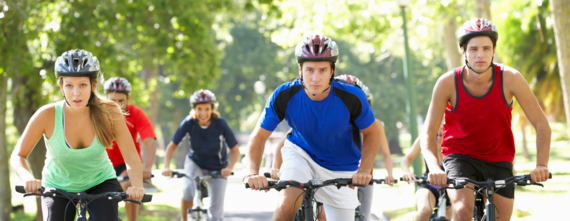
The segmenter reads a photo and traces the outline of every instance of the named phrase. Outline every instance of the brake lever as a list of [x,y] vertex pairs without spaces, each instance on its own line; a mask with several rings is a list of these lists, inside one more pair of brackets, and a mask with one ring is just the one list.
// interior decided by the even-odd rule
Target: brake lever
[[43,196],[43,194],[33,193],[27,193],[23,195],[25,196],[23,197],[32,196]]
[[541,183],[536,182],[534,183],[528,183],[531,185],[535,185],[543,187],[545,186]]
[[140,205],[141,205],[141,202],[136,200],[130,199],[125,199],[122,201],[126,201],[136,203]]

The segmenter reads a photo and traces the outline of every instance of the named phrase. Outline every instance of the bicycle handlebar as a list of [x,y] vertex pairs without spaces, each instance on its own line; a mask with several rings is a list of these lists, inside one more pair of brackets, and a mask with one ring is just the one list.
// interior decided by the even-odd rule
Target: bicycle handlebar
[[[270,189],[275,189],[279,191],[290,186],[295,186],[300,188],[309,189],[318,188],[326,186],[334,185],[338,188],[351,185],[353,186],[364,187],[364,185],[360,184],[352,184],[352,178],[338,178],[324,181],[314,184],[312,180],[306,183],[301,183],[294,181],[268,181],[268,186],[261,188],[261,190]],[[376,183],[380,184],[385,183],[385,179],[373,179],[368,183],[371,184]],[[244,183],[246,188],[250,188],[249,183]]]
[[45,187],[38,189],[43,194],[33,193],[26,193],[25,187],[21,185],[16,185],[15,190],[20,193],[23,193],[25,197],[33,195],[37,196],[54,197],[58,197],[58,195],[64,195],[60,197],[73,199],[79,197],[81,197],[86,200],[91,201],[99,198],[106,197],[110,200],[118,201],[126,201],[141,204],[141,202],[152,202],[152,195],[148,194],[144,194],[144,195],[141,201],[131,199],[127,199],[129,195],[124,192],[106,192],[98,194],[75,193],[71,193],[61,189],[55,188],[50,188],[46,191]]
[[[459,189],[463,188],[468,184],[472,184],[476,186],[491,186],[502,187],[507,184],[511,183],[515,183],[517,185],[521,186],[532,185],[536,185],[544,187],[543,183],[532,182],[528,183],[531,181],[531,177],[530,173],[525,175],[522,175],[510,177],[502,180],[495,180],[489,179],[486,181],[479,181],[466,178],[447,178],[447,184],[453,184],[454,186],[448,188],[455,189]],[[429,179],[425,176],[419,177],[416,176],[415,182],[419,184],[425,184],[429,183]],[[552,179],[552,174],[549,172],[549,179]],[[399,179],[403,182],[403,177]]]

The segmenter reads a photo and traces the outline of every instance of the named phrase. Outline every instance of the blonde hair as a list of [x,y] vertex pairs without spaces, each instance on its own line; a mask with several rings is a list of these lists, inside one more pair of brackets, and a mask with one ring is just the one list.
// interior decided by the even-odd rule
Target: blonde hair
[[[217,107],[216,109],[217,105],[216,104],[210,103],[212,108],[212,112],[210,120],[212,122],[216,120],[220,117],[220,113],[216,111]],[[195,108],[197,104],[193,106],[189,114],[192,120],[198,118],[196,117]]]
[[[97,91],[93,91],[94,96],[92,98],[89,106],[90,112],[90,116],[96,136],[100,143],[107,148],[112,149],[112,143],[115,139],[113,127],[113,116],[117,114],[124,114],[116,103],[98,94]],[[91,78],[90,82],[95,84],[94,88],[98,83],[96,78]],[[61,76],[58,80],[60,85],[63,84],[63,80]]]

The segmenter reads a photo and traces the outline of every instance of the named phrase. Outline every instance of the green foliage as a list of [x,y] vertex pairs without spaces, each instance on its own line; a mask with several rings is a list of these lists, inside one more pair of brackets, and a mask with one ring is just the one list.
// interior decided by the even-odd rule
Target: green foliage
[[[500,19],[494,20],[497,26],[500,34],[497,53],[505,64],[519,70],[529,83],[533,92],[547,115],[551,114],[558,120],[564,120],[564,107],[562,97],[561,83],[557,58],[554,32],[550,15],[549,1],[535,1],[528,0],[524,1],[512,1],[504,2],[502,8],[507,8],[507,3],[511,11],[505,11],[499,14]],[[523,115],[522,109],[518,105],[514,112],[519,115]]]

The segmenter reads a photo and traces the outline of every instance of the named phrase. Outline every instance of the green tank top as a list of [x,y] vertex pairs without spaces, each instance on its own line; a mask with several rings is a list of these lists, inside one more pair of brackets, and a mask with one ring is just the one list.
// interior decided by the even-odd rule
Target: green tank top
[[96,137],[93,142],[89,147],[82,149],[72,149],[67,145],[64,134],[63,121],[63,108],[64,102],[62,101],[55,104],[55,117],[54,130],[50,140],[44,136],[45,143],[47,150],[45,165],[42,172],[43,178],[42,183],[45,187],[58,188],[70,192],[79,192],[87,190],[107,180],[116,178],[115,172],[113,167],[106,152],[106,147],[101,144]]

